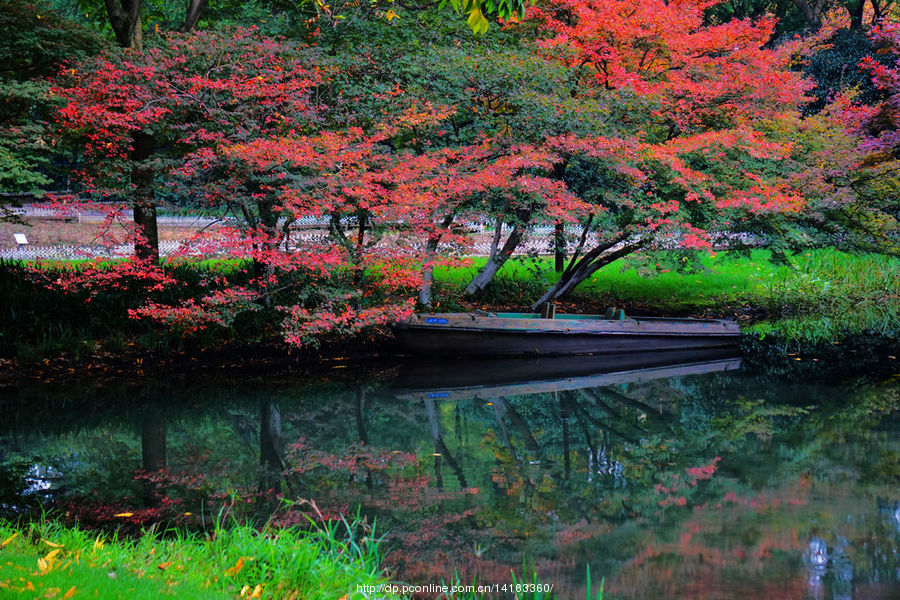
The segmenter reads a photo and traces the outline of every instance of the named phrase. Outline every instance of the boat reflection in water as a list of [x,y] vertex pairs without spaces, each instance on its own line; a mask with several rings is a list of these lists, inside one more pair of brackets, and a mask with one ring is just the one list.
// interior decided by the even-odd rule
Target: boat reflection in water
[[455,400],[474,399],[488,399],[505,396],[556,392],[630,383],[639,383],[651,380],[733,370],[741,367],[740,354],[736,348],[637,352],[614,355],[559,356],[527,359],[504,358],[486,359],[452,359],[412,361],[404,364],[394,384],[394,393],[399,398],[408,400],[441,399]]

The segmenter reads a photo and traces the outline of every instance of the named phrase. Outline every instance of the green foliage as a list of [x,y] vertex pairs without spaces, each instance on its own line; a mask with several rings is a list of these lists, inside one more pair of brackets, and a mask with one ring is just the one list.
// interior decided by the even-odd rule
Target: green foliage
[[722,23],[734,19],[748,19],[755,20],[772,14],[778,18],[776,33],[779,40],[788,39],[797,34],[802,34],[808,32],[809,24],[795,3],[790,1],[766,0],[724,0],[713,5],[706,10],[706,18],[711,23]]
[[20,192],[31,193],[56,186],[62,186],[67,174],[60,166],[69,161],[59,149],[53,147],[48,124],[51,112],[58,102],[50,92],[51,85],[45,78],[55,75],[62,66],[76,64],[100,50],[102,43],[95,35],[68,21],[46,6],[20,0],[3,0],[0,4],[0,193]]
[[873,84],[871,75],[858,67],[861,60],[867,56],[882,64],[889,65],[896,61],[896,57],[890,54],[877,53],[874,44],[865,31],[846,28],[842,28],[834,32],[824,48],[813,54],[804,68],[804,73],[816,82],[816,87],[810,92],[815,98],[804,110],[809,113],[820,112],[831,99],[838,94],[850,91],[857,102],[868,105],[873,104],[884,99],[884,91],[877,89]]
[[98,52],[104,44],[97,36],[65,19],[44,4],[20,0],[1,0],[0,5],[0,79],[7,81],[23,81],[54,75],[63,64],[73,65]]
[[789,339],[799,339],[814,342],[837,340],[847,335],[866,333],[890,337],[900,332],[900,265],[895,258],[876,255],[856,255],[827,251],[809,252],[794,259],[794,267],[780,269],[770,274],[757,293],[757,300],[775,320],[754,325],[749,331],[761,335],[778,334]]

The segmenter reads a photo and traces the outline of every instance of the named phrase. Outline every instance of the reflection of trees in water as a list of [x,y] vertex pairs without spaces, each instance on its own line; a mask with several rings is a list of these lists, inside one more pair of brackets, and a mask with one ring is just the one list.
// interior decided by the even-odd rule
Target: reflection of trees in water
[[[143,470],[148,473],[162,470],[167,467],[167,422],[165,414],[161,411],[152,402],[148,402],[144,405],[141,426],[141,462]],[[143,488],[143,504],[148,507],[157,505],[159,500],[155,488],[149,481],[145,480]]]
[[281,492],[283,476],[285,469],[284,459],[285,455],[281,413],[277,402],[269,399],[260,398],[259,403],[259,479],[257,501],[257,518],[264,522],[278,507],[278,496]]
[[[720,545],[737,553],[760,552],[760,567],[779,586],[796,573],[795,564],[803,554],[803,533],[836,507],[827,498],[837,492],[849,502],[839,507],[852,522],[828,538],[831,545],[827,570],[822,581],[832,595],[847,595],[850,581],[880,581],[897,586],[896,561],[883,562],[898,546],[890,534],[871,523],[872,503],[862,499],[896,481],[896,437],[868,433],[887,417],[895,433],[897,402],[886,391],[828,390],[789,385],[787,398],[777,387],[741,378],[717,377],[677,382],[677,404],[660,392],[660,386],[626,386],[522,397],[507,397],[493,412],[514,408],[532,435],[520,435],[501,421],[492,426],[481,417],[479,426],[494,434],[509,456],[503,481],[511,482],[510,469],[518,469],[518,479],[528,482],[530,473],[518,450],[529,444],[540,446],[542,464],[557,463],[563,471],[556,484],[576,477],[567,496],[559,493],[563,486],[533,486],[533,495],[511,485],[506,491],[520,494],[519,508],[533,509],[536,523],[549,507],[559,522],[556,543],[545,535],[545,549],[531,548],[536,553],[584,552],[589,546],[597,560],[610,566],[600,572],[608,572],[630,556],[608,551],[612,547],[634,548],[635,539],[609,544],[609,535],[596,544],[580,538],[578,518],[601,520],[627,531],[654,532],[649,556],[625,568],[648,572],[645,579],[674,580],[656,573],[657,556],[689,554],[676,559],[686,582],[694,572],[710,572],[713,581],[735,568],[750,583],[753,569],[721,554]],[[703,506],[730,516],[697,546],[659,543],[670,537],[685,539],[698,535],[683,530],[683,518]],[[481,518],[503,520],[506,506],[485,506]],[[678,417],[683,406],[703,411],[702,424]],[[480,407],[473,405],[463,410],[478,428]],[[881,547],[881,558],[865,556],[864,548]],[[834,441],[858,438],[854,450]],[[566,536],[581,540],[572,547],[557,542]],[[786,538],[766,531],[774,528],[784,531]],[[721,556],[721,567],[707,557]],[[805,581],[797,580],[798,590],[807,589]],[[575,505],[585,494],[593,500]],[[845,484],[846,490],[834,490],[835,483]],[[730,539],[732,527],[740,540]],[[722,462],[709,460],[720,453]],[[654,485],[668,490],[654,493]],[[677,584],[665,593],[680,590]]]
[[458,461],[454,458],[453,454],[444,442],[441,426],[437,412],[436,402],[431,398],[424,401],[425,410],[428,420],[430,434],[434,449],[434,472],[436,485],[439,490],[444,490],[442,467],[445,461],[457,478],[460,488],[468,488],[464,473]]
[[[168,464],[170,480],[158,482],[169,495],[190,502],[226,500],[223,490],[265,500],[253,504],[260,516],[276,507],[268,490],[316,500],[322,509],[353,508],[357,502],[395,536],[397,547],[415,548],[406,560],[410,569],[433,566],[435,575],[454,560],[462,575],[500,571],[500,566],[519,566],[524,550],[551,572],[582,574],[585,560],[595,573],[610,574],[609,587],[626,593],[643,580],[661,581],[656,592],[677,594],[701,573],[710,587],[728,580],[750,582],[754,568],[768,581],[812,595],[813,576],[830,595],[845,593],[846,583],[897,582],[897,537],[900,532],[898,385],[854,389],[791,385],[783,387],[751,377],[708,376],[477,401],[397,402],[381,382],[235,387],[224,390],[175,389],[149,411],[117,409],[45,423],[31,416],[22,418],[0,444],[7,449],[15,439],[17,455],[45,455],[40,464],[58,469],[73,494],[90,495],[91,485],[122,497],[135,494],[134,470]],[[822,573],[803,559],[813,538],[824,543],[826,562]],[[302,437],[307,439],[305,472],[291,471],[299,457],[284,451]],[[390,460],[398,452],[414,452],[418,458]],[[114,402],[101,396],[97,401],[111,407]]]

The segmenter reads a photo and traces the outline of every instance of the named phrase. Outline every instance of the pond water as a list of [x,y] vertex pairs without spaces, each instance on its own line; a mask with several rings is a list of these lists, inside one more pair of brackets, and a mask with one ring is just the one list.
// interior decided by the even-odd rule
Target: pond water
[[222,511],[234,517],[289,523],[358,513],[372,523],[390,551],[385,562],[395,580],[424,585],[460,580],[502,585],[527,562],[559,598],[584,598],[587,567],[595,584],[605,577],[605,598],[900,598],[900,379],[897,375],[825,382],[751,372],[736,358],[722,354],[674,354],[557,360],[415,363],[357,372],[355,367],[335,369],[319,378],[241,373],[130,381],[96,380],[63,386],[28,386],[0,392],[0,509],[8,516],[41,503],[86,526],[135,530],[157,521],[201,527]]

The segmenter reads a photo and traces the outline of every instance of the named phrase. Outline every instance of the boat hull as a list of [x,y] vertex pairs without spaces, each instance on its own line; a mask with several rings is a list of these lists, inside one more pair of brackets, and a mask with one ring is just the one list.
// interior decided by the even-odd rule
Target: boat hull
[[581,316],[565,316],[547,319],[529,315],[511,317],[458,314],[419,315],[396,326],[397,337],[405,352],[415,355],[440,356],[538,356],[575,355],[733,347],[741,340],[738,326],[731,321],[691,319],[636,319],[614,320]]
[[515,395],[555,392],[629,383],[642,383],[660,378],[677,377],[738,369],[742,363],[737,348],[716,348],[712,349],[641,352],[616,354],[527,358],[492,357],[464,358],[437,358],[417,359],[404,363],[392,385],[396,397],[409,400],[440,399],[458,400],[485,399]]

